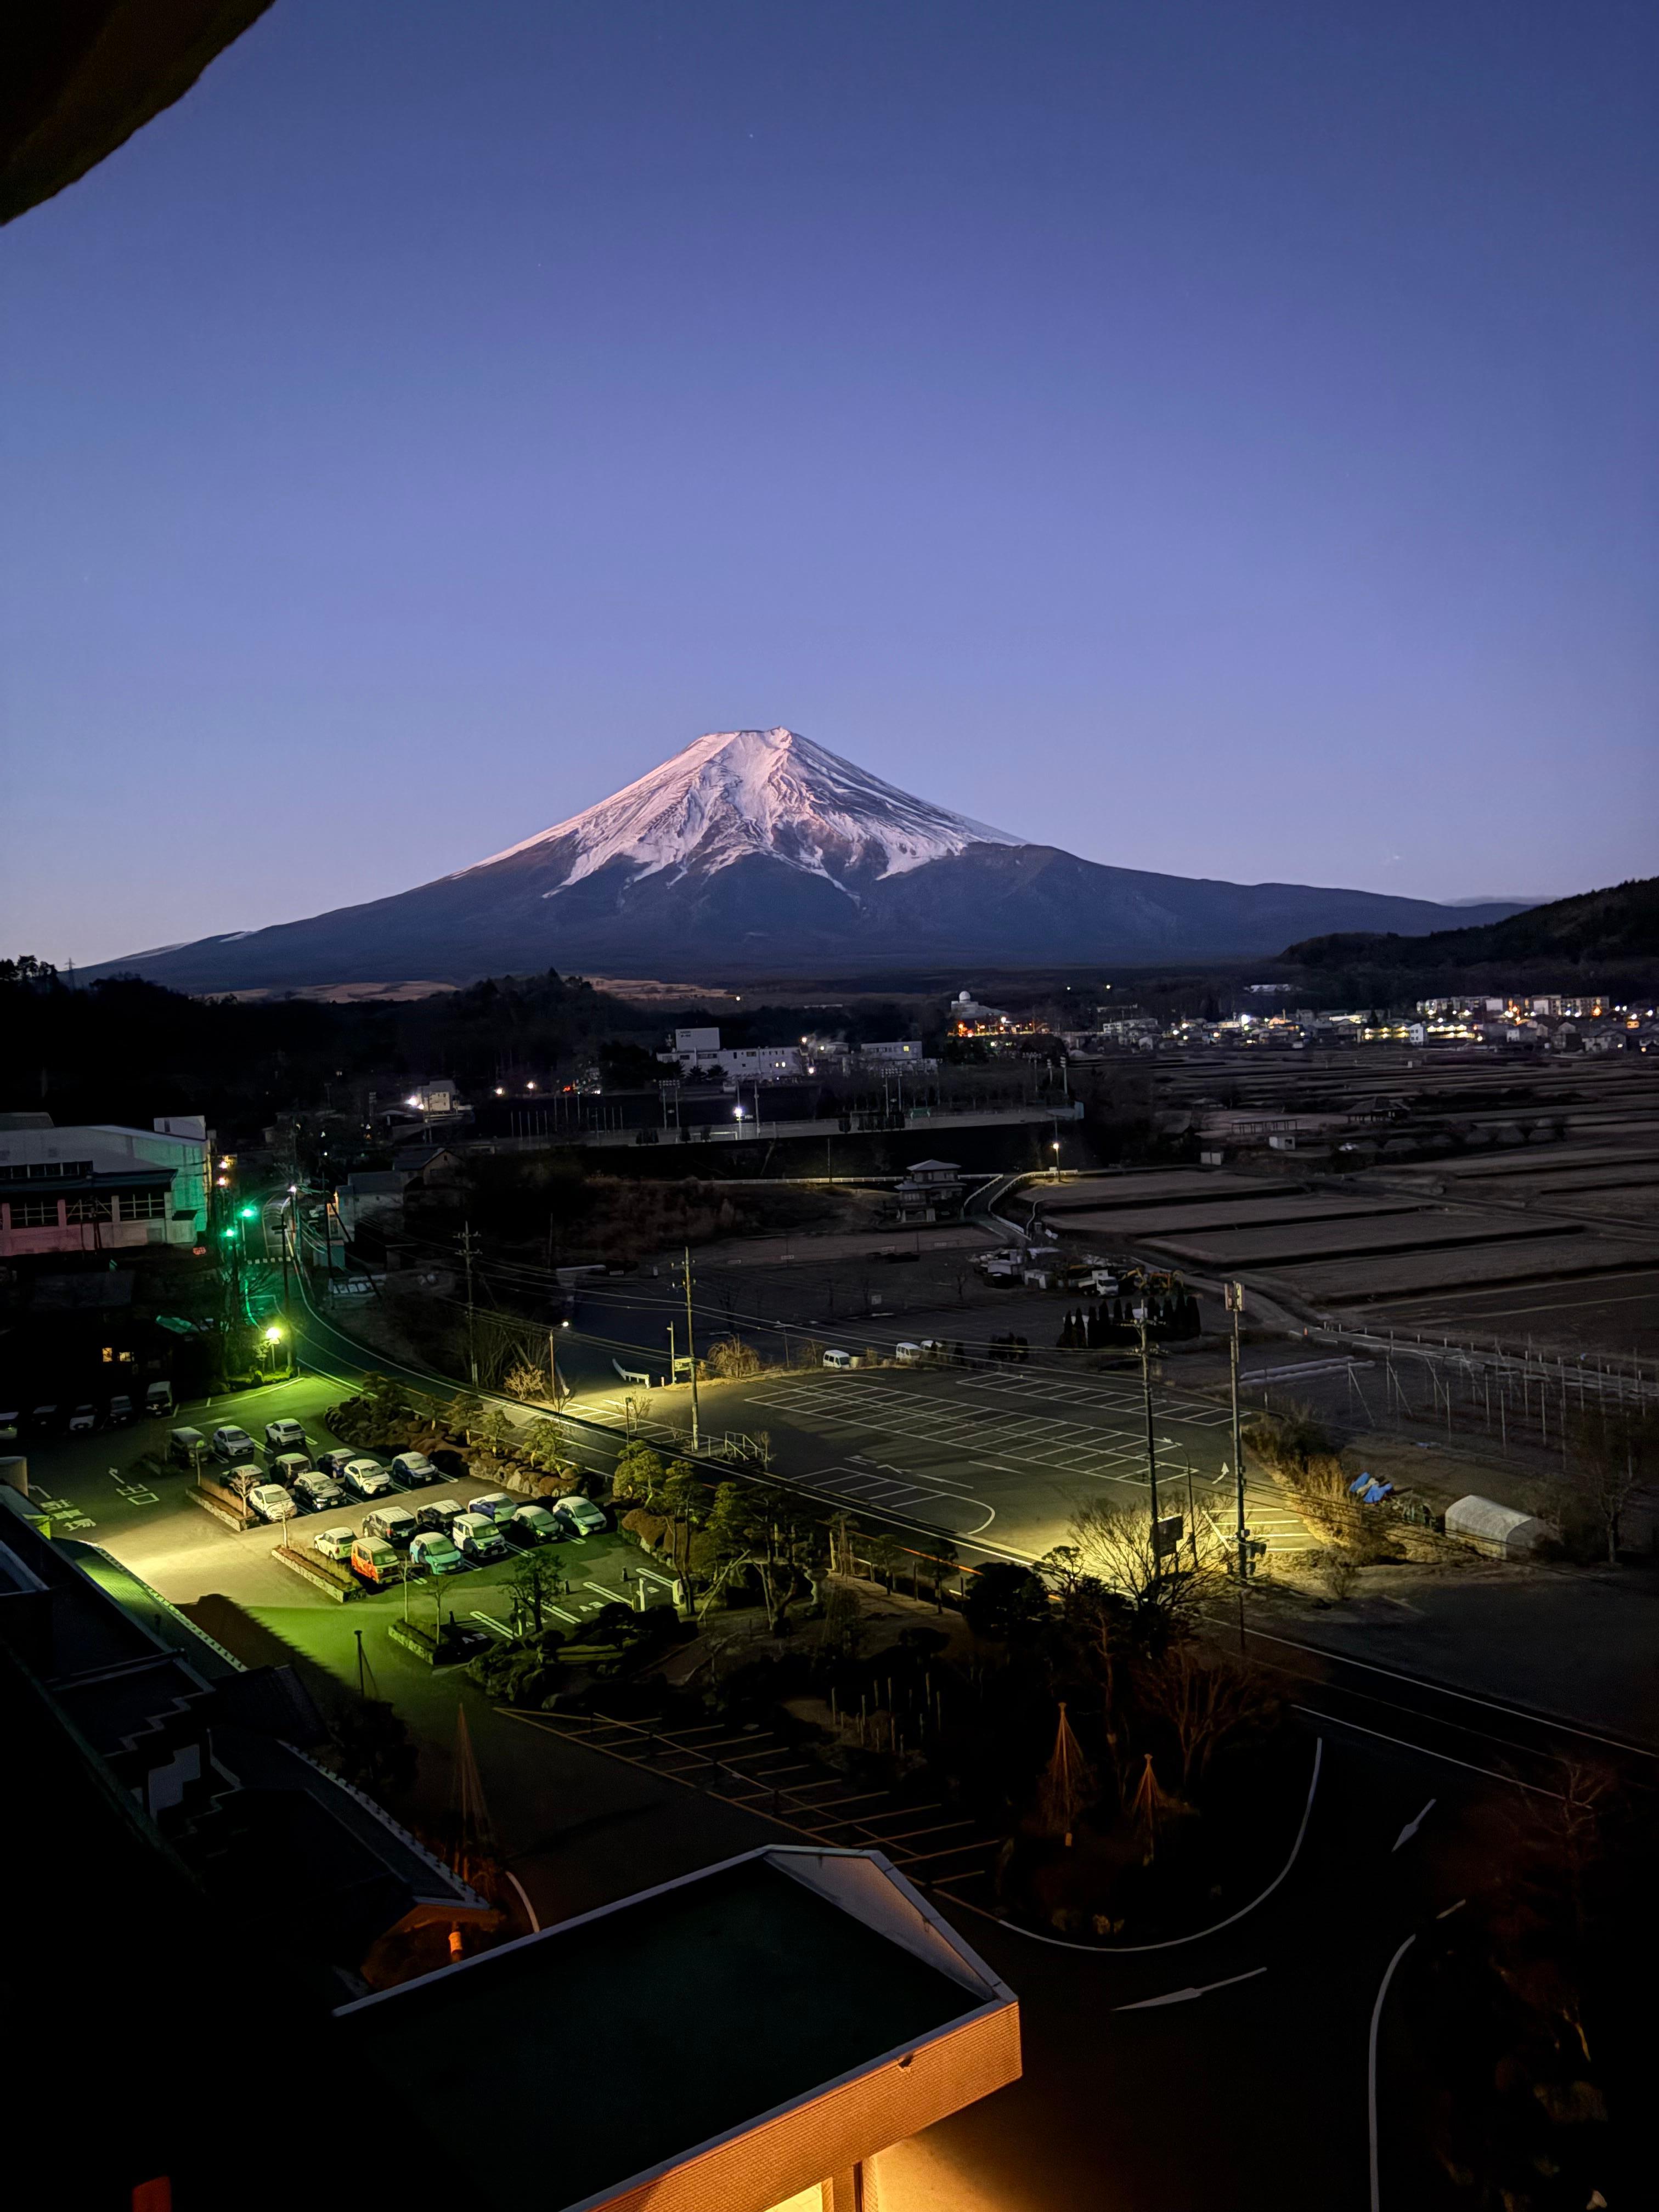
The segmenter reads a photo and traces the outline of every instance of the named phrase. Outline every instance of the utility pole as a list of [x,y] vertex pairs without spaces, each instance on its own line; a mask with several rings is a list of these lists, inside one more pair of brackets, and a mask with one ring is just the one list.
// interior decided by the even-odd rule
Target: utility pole
[[1144,1304],[1134,1309],[1134,1318],[1138,1328],[1145,1414],[1150,1510],[1152,1534],[1154,1577],[1161,1575],[1161,1553],[1159,1549],[1158,1483],[1153,1407],[1151,1384],[1149,1353],[1148,1309]]
[[1243,1284],[1231,1280],[1224,1286],[1225,1308],[1231,1318],[1230,1364],[1232,1437],[1237,1499],[1237,1534],[1240,1651],[1244,1651],[1243,1595],[1249,1562],[1245,1478],[1240,1398],[1240,1329],[1243,1300]]
[[684,1283],[686,1310],[686,1335],[691,1393],[691,1409],[692,1449],[695,1453],[700,1449],[699,1408],[693,1322],[692,1271],[688,1243],[684,1248]]
[[474,1245],[469,1221],[458,1239],[463,1255],[465,1275],[466,1316],[469,1374],[471,1383],[476,1390],[478,1379],[477,1358],[473,1279]]

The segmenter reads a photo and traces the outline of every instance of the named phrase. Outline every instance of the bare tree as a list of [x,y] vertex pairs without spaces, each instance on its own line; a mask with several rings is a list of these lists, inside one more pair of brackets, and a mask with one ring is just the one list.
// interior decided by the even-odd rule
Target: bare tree
[[1140,1672],[1139,1688],[1142,1702],[1168,1722],[1180,1747],[1182,1789],[1191,1789],[1199,1782],[1215,1752],[1233,1735],[1266,1725],[1277,1711],[1277,1702],[1260,1670],[1191,1644],[1181,1644]]
[[708,1357],[708,1370],[718,1378],[737,1380],[751,1378],[761,1372],[761,1361],[753,1348],[736,1335],[718,1339],[711,1346]]
[[[1160,1616],[1168,1624],[1188,1623],[1218,1579],[1223,1562],[1213,1534],[1206,1534],[1199,1544],[1196,1564],[1190,1548],[1176,1555],[1158,1553],[1149,1515],[1145,1510],[1098,1499],[1078,1509],[1068,1528],[1069,1543],[1056,1549],[1063,1559],[1062,1574],[1089,1578],[1123,1598],[1142,1616]],[[1046,1570],[1057,1554],[1042,1562]]]
[[1649,1408],[1606,1410],[1598,1408],[1587,1411],[1569,1427],[1569,1441],[1576,1486],[1605,1542],[1607,1564],[1616,1565],[1624,1517],[1632,1506],[1652,1492],[1659,1469],[1659,1415]]

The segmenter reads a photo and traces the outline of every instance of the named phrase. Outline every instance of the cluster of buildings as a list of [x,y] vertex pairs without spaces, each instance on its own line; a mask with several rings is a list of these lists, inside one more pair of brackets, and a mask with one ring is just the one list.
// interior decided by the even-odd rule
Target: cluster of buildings
[[787,1046],[723,1047],[719,1027],[676,1028],[671,1048],[657,1053],[658,1061],[683,1079],[700,1074],[733,1088],[739,1083],[791,1082],[811,1077],[902,1071],[935,1073],[939,1061],[926,1055],[920,1039],[900,1039],[851,1045],[842,1040],[809,1035]]
[[[1379,1012],[1301,1008],[1270,1013],[1242,1012],[1216,1020],[1185,1019],[1160,1033],[1170,1042],[1185,1047],[1205,1044],[1287,1049],[1362,1044],[1528,1046],[1546,1051],[1601,1053],[1627,1049],[1659,1049],[1659,1030],[1653,1009],[1636,1009],[1591,999],[1480,997],[1424,1000],[1410,1009]],[[1159,1033],[1154,1024],[1142,1039],[1149,1049]]]

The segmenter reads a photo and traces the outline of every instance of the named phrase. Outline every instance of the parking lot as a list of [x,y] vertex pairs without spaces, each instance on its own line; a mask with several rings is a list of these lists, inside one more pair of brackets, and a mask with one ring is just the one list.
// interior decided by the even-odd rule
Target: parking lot
[[[1119,1374],[1074,1378],[1011,1366],[781,1374],[704,1394],[703,1427],[767,1437],[772,1467],[799,1487],[857,1515],[860,1510],[1034,1557],[1062,1540],[1076,1507],[1103,1494],[1145,1504],[1147,1490],[1145,1411],[1138,1379]],[[1189,1472],[1194,1504],[1231,1525],[1232,1493],[1220,1470],[1231,1449],[1228,1408],[1190,1394],[1155,1386],[1152,1400],[1162,1497],[1170,1510],[1185,1510]],[[635,1425],[646,1439],[668,1449],[690,1414],[685,1393],[635,1401]],[[627,1407],[622,1397],[582,1401],[582,1412],[620,1422]]]
[[[179,1407],[172,1419],[29,1444],[27,1453],[31,1504],[48,1515],[54,1530],[100,1544],[173,1601],[190,1605],[212,1593],[249,1611],[341,1610],[336,1600],[277,1562],[273,1553],[285,1540],[300,1551],[322,1529],[345,1527],[358,1534],[374,1505],[394,1501],[411,1509],[443,1498],[465,1505],[496,1486],[461,1474],[377,1501],[349,1498],[344,1504],[237,1532],[191,1501],[194,1474],[181,1464],[155,1468],[174,1426],[192,1426],[205,1434],[234,1423],[261,1442],[266,1423],[284,1418],[302,1423],[313,1455],[343,1445],[321,1418],[340,1394],[332,1382],[303,1376],[294,1382]],[[511,1578],[518,1552],[510,1546],[507,1557],[436,1578],[423,1577],[378,1592],[365,1588],[347,1609],[359,1626],[384,1613],[421,1618],[437,1602],[445,1614],[505,1636],[514,1611]],[[641,1554],[629,1541],[609,1534],[547,1546],[566,1584],[548,1609],[567,1636],[609,1603],[634,1601]],[[650,1601],[666,1601],[667,1584],[660,1577]]]

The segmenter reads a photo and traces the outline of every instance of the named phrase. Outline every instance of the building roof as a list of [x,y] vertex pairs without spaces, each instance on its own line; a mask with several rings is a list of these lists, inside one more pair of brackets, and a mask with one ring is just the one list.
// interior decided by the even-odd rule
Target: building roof
[[459,1159],[460,1156],[450,1146],[441,1145],[429,1145],[399,1149],[393,1153],[393,1170],[399,1176],[408,1179],[417,1176],[428,1168],[445,1159]]
[[131,1570],[95,1545],[45,1535],[39,1514],[14,1490],[0,1485],[0,1638],[24,1651],[58,1712],[118,1786],[142,1802],[180,1750],[193,1753],[195,1791],[182,1826],[167,1825],[170,1843],[210,1892],[242,1884],[250,1868],[280,1868],[301,1950],[354,1968],[380,1935],[398,1925],[494,1918],[483,1899],[374,1802],[319,1765],[310,1754],[328,1732],[301,1679],[289,1667],[247,1668]]
[[[1000,2014],[1003,2048],[1018,2014],[1012,1996],[878,1854],[766,1847],[341,2010],[345,2052],[360,2094],[372,2098],[371,2081],[400,2106],[418,2111],[453,2087],[457,2052],[489,2052],[489,2123],[468,2141],[468,2174],[481,2205],[586,2207],[654,2200],[653,2181],[763,2130],[782,2163],[754,2183],[757,2212],[835,2168],[826,2162],[789,2185],[787,2117],[835,2088],[890,2065],[901,2096],[912,2053],[969,2025]],[[546,2134],[549,2029],[555,2016],[582,2025],[560,2048],[555,2136]],[[890,2142],[939,2114],[934,2082],[926,2118],[886,2116]],[[707,2197],[740,2212],[746,2193]]]

